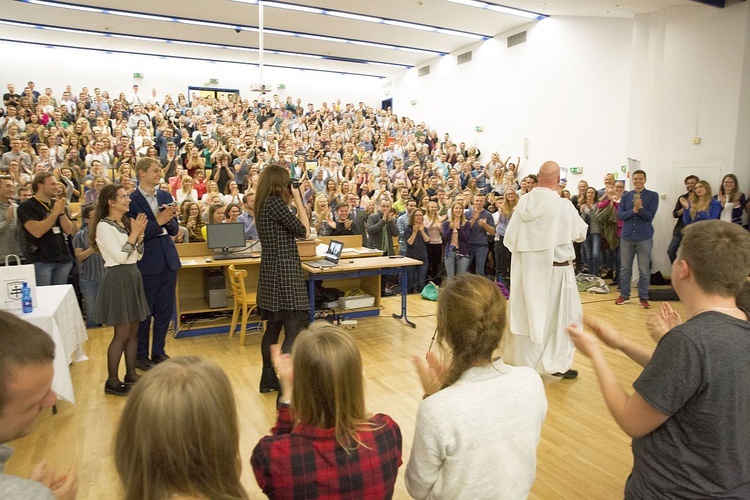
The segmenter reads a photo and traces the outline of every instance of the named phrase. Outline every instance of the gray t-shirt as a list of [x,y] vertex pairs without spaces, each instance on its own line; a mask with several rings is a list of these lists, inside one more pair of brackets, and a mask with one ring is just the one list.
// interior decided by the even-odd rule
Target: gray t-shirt
[[750,499],[750,340],[750,323],[715,311],[707,311],[674,328],[662,338],[649,362],[634,384],[635,390],[652,406],[670,418],[652,433],[633,439],[634,468],[626,484],[625,498]]
[[0,498],[4,499],[23,500],[54,500],[54,496],[50,490],[40,483],[28,480],[18,477],[4,474],[4,465],[12,454],[13,450],[10,446],[4,445],[0,445]]

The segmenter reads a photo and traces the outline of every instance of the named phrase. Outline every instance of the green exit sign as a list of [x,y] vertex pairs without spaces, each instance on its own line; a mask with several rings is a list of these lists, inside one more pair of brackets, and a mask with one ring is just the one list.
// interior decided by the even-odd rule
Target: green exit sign
[[209,81],[210,84],[218,84],[219,82],[220,81],[216,78],[211,78]]
[[278,83],[277,89],[282,90],[286,89],[286,85],[282,83],[280,83],[279,85]]
[[143,74],[141,73],[133,73],[133,78],[143,79]]
[[579,174],[583,173],[583,167],[571,167],[569,171],[572,174]]

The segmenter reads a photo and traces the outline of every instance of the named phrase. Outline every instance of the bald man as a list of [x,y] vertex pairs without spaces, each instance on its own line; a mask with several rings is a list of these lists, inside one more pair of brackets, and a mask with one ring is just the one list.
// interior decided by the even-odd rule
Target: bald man
[[566,332],[566,327],[571,323],[582,324],[582,308],[575,279],[573,242],[581,242],[586,238],[587,226],[571,203],[559,195],[557,189],[560,182],[560,167],[556,162],[548,161],[541,165],[538,175],[538,187],[521,197],[505,233],[504,244],[512,252],[510,304],[510,324],[511,338],[506,354],[507,361],[517,366],[529,366],[541,373],[569,379],[577,378],[578,372],[571,369],[575,349]]

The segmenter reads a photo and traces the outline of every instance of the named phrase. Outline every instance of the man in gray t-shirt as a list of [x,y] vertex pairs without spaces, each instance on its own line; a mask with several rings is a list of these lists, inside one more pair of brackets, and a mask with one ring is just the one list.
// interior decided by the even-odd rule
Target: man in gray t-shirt
[[750,498],[750,416],[750,324],[748,311],[737,307],[736,300],[750,271],[750,233],[731,222],[712,220],[695,223],[685,228],[683,241],[672,267],[671,283],[684,305],[687,319],[684,324],[676,312],[666,303],[649,317],[648,328],[658,346],[652,350],[622,336],[609,325],[596,318],[586,316],[584,323],[608,346],[619,349],[645,368],[634,383],[635,394],[630,395],[618,385],[595,338],[574,325],[567,330],[578,348],[592,360],[609,409],[622,429],[633,438],[634,467],[626,485],[625,498],[741,499]]

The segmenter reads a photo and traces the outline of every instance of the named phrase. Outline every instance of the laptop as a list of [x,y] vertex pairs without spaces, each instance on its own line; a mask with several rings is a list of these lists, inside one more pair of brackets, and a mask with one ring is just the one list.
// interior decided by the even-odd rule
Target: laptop
[[325,254],[325,260],[316,260],[305,262],[308,266],[316,268],[322,268],[335,267],[338,265],[342,252],[344,244],[341,241],[331,240]]

